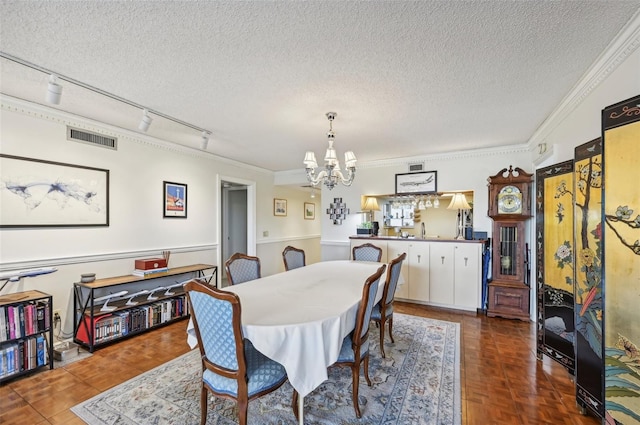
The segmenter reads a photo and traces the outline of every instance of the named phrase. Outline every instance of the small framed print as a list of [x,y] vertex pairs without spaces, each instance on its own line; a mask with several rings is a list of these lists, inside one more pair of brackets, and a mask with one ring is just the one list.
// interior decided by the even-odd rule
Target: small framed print
[[163,184],[163,218],[187,218],[187,185],[179,183],[164,181]]
[[274,198],[274,216],[287,216],[287,201],[286,199],[282,199]]
[[309,220],[314,220],[315,218],[315,204],[313,203],[309,203],[305,202],[304,205],[304,219]]

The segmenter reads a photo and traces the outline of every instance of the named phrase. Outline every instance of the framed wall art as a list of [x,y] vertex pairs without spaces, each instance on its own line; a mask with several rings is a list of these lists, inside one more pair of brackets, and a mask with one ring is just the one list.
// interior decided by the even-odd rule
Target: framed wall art
[[347,208],[346,203],[342,203],[342,198],[334,198],[333,203],[330,203],[328,208],[326,212],[328,214],[334,225],[341,225],[343,221],[347,216],[350,212],[349,208]]
[[395,175],[395,194],[425,194],[437,192],[437,171],[428,171],[426,172],[422,172],[398,174]]
[[304,204],[304,219],[309,220],[314,220],[315,218],[315,204],[306,202]]
[[163,218],[187,218],[187,185],[179,183],[164,181],[163,184]]
[[286,199],[282,199],[274,198],[274,216],[287,216],[287,201]]
[[0,227],[5,228],[36,227],[62,227],[109,226],[109,170],[78,165],[0,154]]

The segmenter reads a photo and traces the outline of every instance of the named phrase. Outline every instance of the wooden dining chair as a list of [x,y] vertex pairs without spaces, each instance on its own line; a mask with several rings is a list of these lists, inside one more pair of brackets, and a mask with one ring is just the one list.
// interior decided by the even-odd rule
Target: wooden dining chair
[[234,253],[225,263],[225,268],[228,280],[231,285],[242,283],[248,281],[257,279],[261,277],[261,267],[259,258],[240,253]]
[[380,262],[382,255],[382,249],[370,243],[365,243],[365,244],[353,247],[352,252],[352,256],[353,260],[357,261],[361,261]]
[[393,315],[393,305],[394,297],[398,282],[403,261],[406,259],[406,253],[403,253],[391,261],[388,266],[382,299],[372,309],[371,319],[379,325],[380,333],[380,349],[382,357],[385,358],[384,343],[384,333],[385,325],[388,321],[389,327],[389,334],[391,342],[395,342],[392,335]]
[[296,248],[291,246],[287,246],[283,251],[282,255],[286,271],[292,270],[296,268],[302,267],[306,265],[305,254],[304,250]]
[[185,286],[202,361],[201,415],[200,424],[206,424],[209,391],[217,397],[235,400],[238,407],[239,425],[247,425],[248,402],[254,399],[278,389],[287,379],[286,371],[282,365],[268,358],[255,349],[249,340],[244,340],[241,324],[241,310],[240,299],[236,294],[209,286],[200,281],[191,280]]
[[[368,372],[369,354],[369,344],[368,335],[370,319],[378,288],[380,279],[386,268],[386,263],[378,268],[376,272],[367,278],[363,287],[362,296],[356,317],[356,321],[354,330],[344,338],[338,358],[334,365],[351,367],[352,373],[352,398],[357,419],[361,417],[361,413],[358,402],[360,365],[364,363],[364,375],[367,382],[368,386],[372,385]],[[294,390],[293,394],[292,407],[297,419],[298,417],[298,412],[296,408],[298,403],[298,393]]]

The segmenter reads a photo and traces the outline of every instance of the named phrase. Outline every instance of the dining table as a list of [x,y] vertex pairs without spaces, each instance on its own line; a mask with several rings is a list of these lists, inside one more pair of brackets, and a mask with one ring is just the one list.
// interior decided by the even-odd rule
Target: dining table
[[[238,294],[241,305],[241,318],[243,334],[261,353],[284,366],[290,383],[299,394],[299,422],[303,424],[303,398],[328,379],[327,368],[337,361],[343,339],[355,328],[356,315],[362,295],[363,286],[367,278],[376,272],[383,263],[360,261],[339,260],[318,262],[288,271],[267,276],[221,289]],[[189,345],[193,348],[198,344],[191,320],[187,329]],[[379,280],[376,302],[382,298],[385,278],[385,273]]]

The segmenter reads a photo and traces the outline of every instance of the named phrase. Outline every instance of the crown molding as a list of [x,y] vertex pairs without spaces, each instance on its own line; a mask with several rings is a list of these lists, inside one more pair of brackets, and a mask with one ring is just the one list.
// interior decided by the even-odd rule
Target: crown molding
[[[524,153],[529,153],[531,148],[526,144],[519,144],[515,145],[460,151],[454,151],[445,153],[387,159],[364,162],[358,163],[358,169],[379,168],[385,167],[406,166],[419,162],[421,163],[440,162],[446,160],[455,160],[471,158],[490,157]],[[309,185],[304,169],[298,169],[279,171],[274,172],[274,185]]]
[[273,171],[234,160],[197,149],[187,147],[179,144],[132,131],[124,128],[111,125],[86,117],[81,116],[40,104],[0,93],[0,110],[15,112],[35,118],[73,127],[145,145],[158,149],[179,153],[184,155],[218,161],[227,164],[254,171],[273,175]]
[[437,154],[418,155],[407,157],[403,157],[365,162],[358,166],[360,168],[374,168],[414,164],[417,162],[424,162],[425,164],[431,162],[439,162],[447,160],[455,160],[473,158],[500,156],[506,154],[510,154],[525,153],[529,152],[529,146],[526,144],[515,144],[513,145],[478,149],[455,151]]
[[625,60],[640,46],[640,8],[611,42],[560,103],[533,134],[527,143],[533,152],[541,144],[546,144],[546,137],[577,108],[580,103]]

